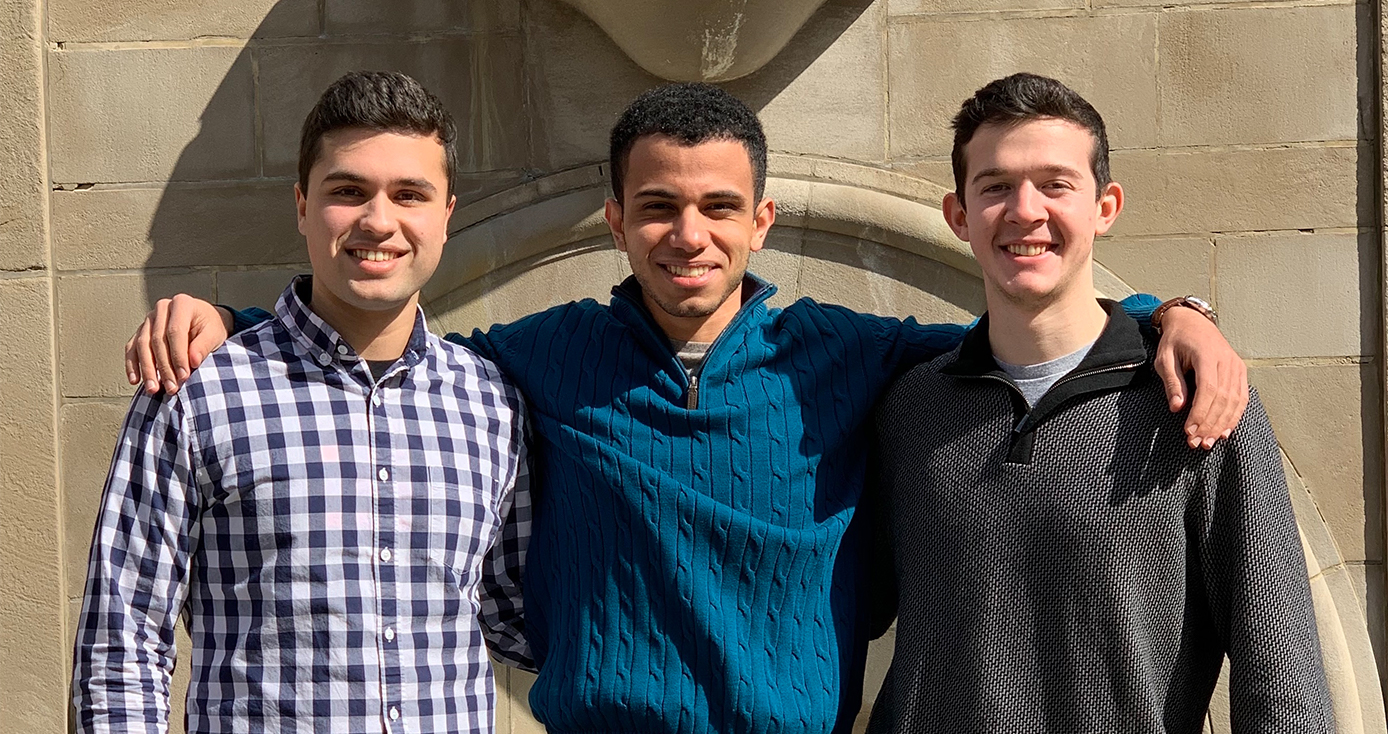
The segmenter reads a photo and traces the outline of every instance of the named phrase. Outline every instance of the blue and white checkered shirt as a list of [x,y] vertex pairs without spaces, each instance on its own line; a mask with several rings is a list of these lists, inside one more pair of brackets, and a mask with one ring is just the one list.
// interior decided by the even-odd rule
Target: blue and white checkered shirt
[[76,643],[74,696],[78,732],[165,732],[176,617],[184,615],[193,644],[186,721],[191,732],[488,732],[493,730],[495,692],[484,640],[501,659],[529,666],[521,619],[520,575],[531,521],[520,397],[491,362],[428,333],[420,313],[406,352],[378,381],[342,337],[304,306],[307,278],[300,278],[280,297],[275,318],[234,337],[208,359],[176,396],[136,396],[123,427],[102,501]]

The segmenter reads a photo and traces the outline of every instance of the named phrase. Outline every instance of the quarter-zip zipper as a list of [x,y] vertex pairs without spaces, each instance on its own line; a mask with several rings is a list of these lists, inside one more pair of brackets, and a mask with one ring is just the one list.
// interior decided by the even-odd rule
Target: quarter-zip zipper
[[686,406],[688,410],[695,410],[698,406],[698,374],[690,374],[689,377]]

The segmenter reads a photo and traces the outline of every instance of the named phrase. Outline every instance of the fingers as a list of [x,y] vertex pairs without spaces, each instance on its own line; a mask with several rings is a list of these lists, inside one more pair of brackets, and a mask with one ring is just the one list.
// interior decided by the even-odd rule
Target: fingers
[[171,378],[175,385],[168,391],[173,394],[189,374],[189,339],[193,314],[193,304],[188,303],[194,299],[184,294],[177,294],[171,300],[164,334],[168,352],[171,371],[164,374],[166,389]]
[[170,299],[159,299],[151,316],[153,321],[150,332],[150,347],[157,372],[156,379],[162,385],[165,390],[171,394],[177,391],[177,384],[170,358],[167,339],[168,335],[168,322]]
[[1158,344],[1158,349],[1154,362],[1154,366],[1158,375],[1163,382],[1168,402],[1169,408],[1173,413],[1178,411],[1186,404],[1186,388],[1184,376],[1179,367],[1172,348],[1168,343],[1163,342]]
[[141,385],[148,394],[156,394],[160,389],[157,370],[150,345],[151,334],[153,327],[154,312],[151,312],[136,330],[135,334],[127,344],[126,360],[128,376],[132,384]]
[[[221,310],[204,301],[190,298],[193,306],[198,308],[197,315],[191,318],[189,335],[188,354],[189,364],[192,369],[198,368],[205,357],[216,349],[227,339],[229,328]],[[179,380],[187,379],[186,372]]]
[[1203,370],[1198,362],[1195,371],[1195,388],[1185,426],[1188,444],[1193,448],[1202,447],[1209,448],[1219,433],[1209,433],[1212,418],[1216,417],[1223,409],[1222,400],[1226,397],[1218,388],[1217,365],[1205,365]]

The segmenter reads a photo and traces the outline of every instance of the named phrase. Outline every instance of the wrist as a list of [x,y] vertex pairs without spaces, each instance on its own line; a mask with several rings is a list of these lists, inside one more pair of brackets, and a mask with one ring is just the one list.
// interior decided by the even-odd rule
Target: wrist
[[1218,326],[1218,316],[1212,306],[1204,300],[1195,296],[1182,296],[1165,301],[1154,310],[1151,319],[1151,325],[1158,334],[1162,332],[1167,315],[1171,313],[1173,309],[1179,309],[1178,312],[1189,311],[1194,311],[1210,321],[1213,325]]

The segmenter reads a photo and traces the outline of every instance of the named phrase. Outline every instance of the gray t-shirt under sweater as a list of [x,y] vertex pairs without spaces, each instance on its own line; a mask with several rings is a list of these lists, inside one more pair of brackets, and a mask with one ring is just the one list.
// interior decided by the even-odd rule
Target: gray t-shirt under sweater
[[1095,342],[1091,341],[1076,351],[1052,360],[1032,365],[1015,365],[994,357],[995,362],[1013,381],[1021,391],[1029,406],[1035,406],[1040,398],[1061,378],[1076,368],[1090,352]]

